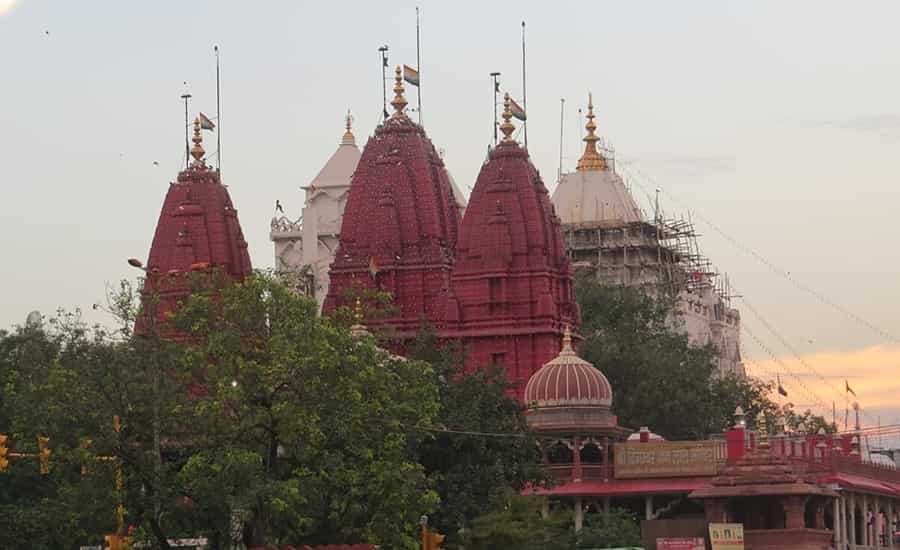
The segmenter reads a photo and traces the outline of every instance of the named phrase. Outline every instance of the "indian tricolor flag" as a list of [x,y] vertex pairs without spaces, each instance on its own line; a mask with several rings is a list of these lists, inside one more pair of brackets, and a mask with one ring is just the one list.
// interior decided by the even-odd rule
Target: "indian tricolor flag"
[[420,82],[419,77],[419,72],[415,69],[409,66],[404,64],[403,69],[403,77],[405,81],[414,86],[418,87]]
[[510,97],[510,109],[512,116],[521,121],[525,121],[527,117],[524,109],[520,106]]

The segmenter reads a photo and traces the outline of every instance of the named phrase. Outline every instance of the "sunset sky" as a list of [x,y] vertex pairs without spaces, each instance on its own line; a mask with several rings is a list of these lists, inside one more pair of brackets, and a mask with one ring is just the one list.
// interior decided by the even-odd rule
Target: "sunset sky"
[[235,202],[256,268],[274,265],[268,225],[277,198],[292,217],[300,216],[301,191],[340,142],[345,110],[352,109],[358,142],[362,145],[381,117],[382,93],[378,46],[389,44],[391,64],[415,64],[415,5],[421,6],[423,122],[459,185],[469,192],[491,139],[492,95],[489,72],[500,71],[502,88],[521,99],[521,20],[527,21],[529,151],[552,190],[560,154],[560,99],[565,97],[563,169],[575,168],[584,122],[577,112],[592,91],[599,133],[615,145],[618,169],[646,209],[657,187],[666,215],[691,217],[700,235],[703,252],[730,277],[745,327],[743,347],[750,373],[768,379],[778,372],[795,405],[829,415],[832,401],[843,411],[845,378],[858,395],[866,423],[900,424],[900,271],[898,207],[900,200],[900,33],[895,32],[900,8],[897,2],[760,1],[632,2],[235,2],[163,2],[0,0],[0,175],[5,197],[0,202],[0,327],[22,323],[28,311],[82,308],[90,320],[104,320],[90,305],[103,300],[106,285],[137,274],[125,264],[126,257],[146,257],[165,191],[183,163],[183,107],[179,95],[193,93],[192,111],[215,115],[215,44],[221,48],[223,175]]

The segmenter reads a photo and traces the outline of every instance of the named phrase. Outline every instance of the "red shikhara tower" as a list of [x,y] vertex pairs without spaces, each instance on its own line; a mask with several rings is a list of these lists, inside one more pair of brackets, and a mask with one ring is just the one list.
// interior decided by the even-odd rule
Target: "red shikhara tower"
[[391,103],[395,111],[375,132],[366,145],[352,179],[340,233],[340,241],[330,271],[330,284],[324,307],[325,312],[334,311],[338,306],[352,304],[354,288],[387,291],[393,296],[393,312],[389,318],[369,319],[370,326],[390,327],[400,341],[414,337],[423,320],[439,325],[446,306],[460,217],[449,178],[443,162],[422,127],[412,121],[404,111],[406,104],[400,66],[396,70],[395,97]]
[[546,188],[525,150],[512,139],[510,101],[507,93],[501,128],[505,136],[502,142],[490,152],[488,160],[482,167],[473,190],[461,228],[452,277],[452,296],[448,299],[443,335],[463,341],[468,369],[477,368],[492,364],[503,365],[521,400],[526,383],[533,373],[559,353],[564,327],[579,324],[579,315],[573,292],[573,275],[562,239],[559,220],[554,211]]
[[144,290],[145,296],[153,292],[158,293],[158,302],[155,306],[157,319],[164,323],[169,316],[188,295],[191,289],[191,272],[215,271],[230,280],[241,280],[251,272],[250,257],[237,215],[226,187],[221,183],[219,173],[205,164],[200,125],[198,118],[194,122],[194,146],[190,152],[194,159],[188,168],[178,174],[177,181],[171,184],[165,198],[149,253]]

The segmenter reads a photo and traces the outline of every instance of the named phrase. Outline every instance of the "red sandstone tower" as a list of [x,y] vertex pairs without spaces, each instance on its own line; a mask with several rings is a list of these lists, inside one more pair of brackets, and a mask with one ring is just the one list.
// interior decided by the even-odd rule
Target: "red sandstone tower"
[[492,364],[504,365],[509,380],[516,384],[516,394],[521,400],[526,383],[533,373],[558,354],[565,325],[578,325],[579,315],[573,292],[573,275],[562,239],[559,220],[553,209],[548,192],[525,150],[512,139],[510,101],[507,93],[501,129],[506,137],[490,153],[478,176],[461,227],[452,279],[453,295],[448,299],[444,336],[462,340],[467,353],[467,368],[472,369]]
[[237,215],[226,187],[220,183],[219,173],[205,164],[199,118],[194,123],[194,147],[190,150],[194,160],[187,169],[179,173],[176,182],[171,183],[165,198],[149,253],[144,293],[157,292],[159,301],[155,306],[157,319],[164,323],[169,316],[188,295],[191,289],[190,273],[215,270],[228,279],[241,280],[251,272],[250,257]]
[[441,159],[422,127],[412,121],[404,112],[407,102],[404,97],[401,70],[399,66],[396,70],[395,97],[391,103],[396,111],[375,132],[366,145],[352,179],[342,223],[338,248],[330,270],[330,288],[323,308],[327,312],[352,303],[355,288],[385,291],[392,295],[394,312],[391,317],[367,320],[368,325],[391,327],[398,339],[403,340],[413,337],[424,319],[439,326],[445,310],[460,218],[447,172]]

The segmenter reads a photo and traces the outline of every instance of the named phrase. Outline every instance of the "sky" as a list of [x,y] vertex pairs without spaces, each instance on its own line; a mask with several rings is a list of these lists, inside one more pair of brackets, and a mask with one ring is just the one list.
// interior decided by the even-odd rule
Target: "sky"
[[856,391],[865,423],[900,424],[900,261],[897,216],[900,133],[900,37],[895,28],[900,9],[897,2],[764,1],[608,2],[304,2],[300,1],[232,2],[0,0],[0,186],[0,328],[22,323],[30,310],[82,309],[89,320],[105,321],[90,305],[103,301],[107,286],[137,275],[124,261],[131,256],[145,260],[166,189],[183,163],[184,92],[193,94],[189,111],[216,115],[214,44],[221,49],[222,165],[256,268],[274,265],[268,230],[276,199],[296,218],[302,205],[300,186],[309,182],[338,145],[349,108],[360,145],[381,118],[382,94],[379,46],[388,44],[391,64],[416,64],[415,7],[421,10],[422,121],[458,184],[467,192],[474,182],[492,135],[492,71],[499,71],[502,89],[521,99],[521,21],[526,21],[528,138],[530,155],[552,191],[561,154],[564,170],[572,170],[580,152],[584,121],[577,112],[592,91],[599,133],[616,148],[616,165],[648,212],[656,188],[666,215],[689,217],[695,224],[704,253],[730,278],[744,324],[743,349],[750,373],[768,379],[778,372],[795,406],[820,412],[845,403],[845,380]]

